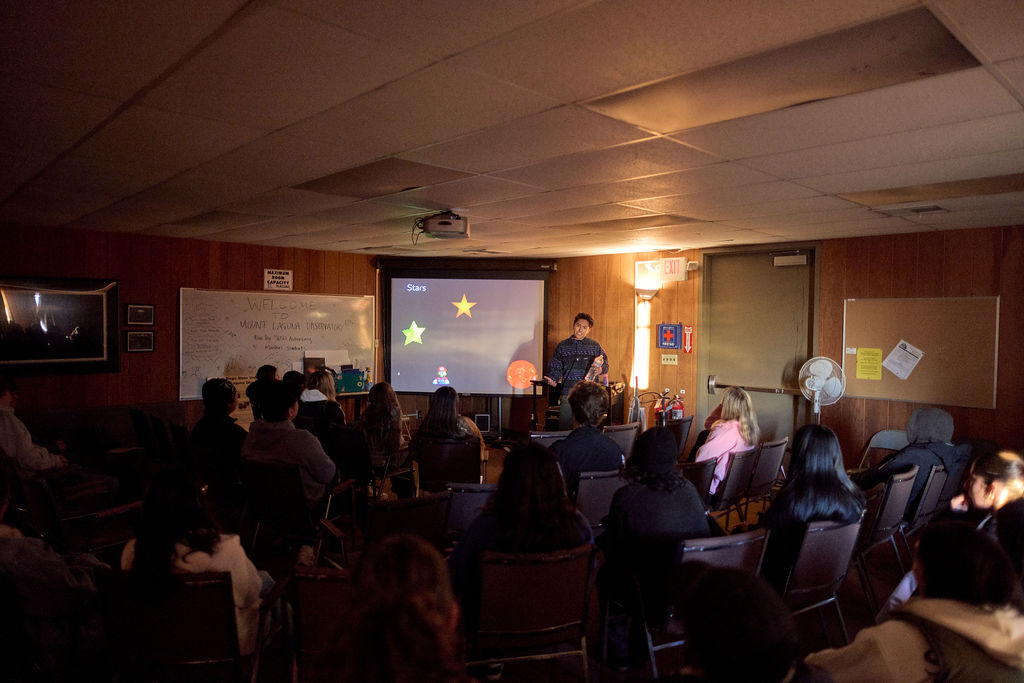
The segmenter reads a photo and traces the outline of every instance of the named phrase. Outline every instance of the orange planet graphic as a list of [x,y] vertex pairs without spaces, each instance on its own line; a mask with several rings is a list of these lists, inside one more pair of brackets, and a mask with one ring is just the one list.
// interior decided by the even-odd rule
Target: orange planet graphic
[[507,367],[507,381],[513,388],[520,389],[528,389],[531,385],[531,381],[537,378],[537,370],[533,364],[524,360],[515,360]]

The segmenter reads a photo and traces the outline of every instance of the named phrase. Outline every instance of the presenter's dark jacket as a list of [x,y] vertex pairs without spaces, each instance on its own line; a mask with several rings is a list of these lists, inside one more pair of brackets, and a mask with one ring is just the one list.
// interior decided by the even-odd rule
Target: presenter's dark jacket
[[599,343],[589,338],[579,340],[571,336],[559,343],[547,367],[546,375],[557,381],[562,381],[561,396],[567,396],[575,384],[584,379],[589,368],[595,357],[601,355],[604,360],[601,374],[606,374],[609,368],[607,355],[602,348]]

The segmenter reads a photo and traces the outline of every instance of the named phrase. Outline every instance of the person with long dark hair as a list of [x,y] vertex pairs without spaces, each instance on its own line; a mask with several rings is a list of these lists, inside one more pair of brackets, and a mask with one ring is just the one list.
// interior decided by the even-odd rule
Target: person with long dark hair
[[838,683],[846,681],[872,681],[878,683],[905,681],[1016,681],[1024,678],[1024,593],[1007,555],[991,537],[968,524],[953,522],[942,522],[928,525],[922,532],[917,548],[914,566],[922,596],[911,600],[888,621],[860,631],[849,646],[812,653],[806,661],[827,670]]
[[447,568],[439,552],[421,537],[405,534],[397,534],[384,539],[367,550],[361,558],[353,577],[354,594],[358,597],[346,619],[340,651],[339,681],[390,683],[459,683],[470,680],[465,668],[458,605],[454,597]]
[[[403,436],[402,423],[402,410],[395,392],[388,382],[376,382],[368,391],[368,403],[359,420],[358,427],[362,432],[370,456],[371,466],[378,471],[387,465],[389,470],[405,466],[408,459],[407,439]],[[401,479],[396,477],[391,479],[392,491],[399,497],[411,497],[413,488],[411,479]]]
[[489,550],[508,552],[546,552],[574,547],[594,541],[590,523],[575,508],[566,493],[565,486],[554,455],[545,447],[534,444],[520,444],[506,456],[496,492],[479,517],[473,521],[448,560],[454,587],[461,600],[468,625],[473,622],[479,597],[480,559],[483,552]]
[[763,525],[771,531],[762,568],[762,576],[780,592],[784,591],[809,523],[819,521],[831,521],[845,524],[857,521],[863,513],[865,502],[863,494],[846,474],[839,441],[834,432],[826,426],[809,424],[800,428],[794,437],[789,476],[764,516]]
[[244,655],[252,653],[256,645],[261,591],[266,583],[245,553],[238,536],[220,534],[205,505],[200,493],[184,470],[175,468],[162,471],[154,478],[143,501],[142,516],[136,538],[129,542],[122,553],[121,568],[130,573],[141,595],[151,595],[155,601],[167,597],[175,588],[174,574],[227,571],[231,574],[240,652]]
[[483,459],[485,446],[479,429],[474,422],[459,413],[459,396],[455,389],[450,386],[442,386],[431,395],[428,410],[416,433],[412,438],[409,445],[410,458],[417,461],[425,455],[422,451],[422,438],[462,439],[475,441],[479,445],[481,461]]

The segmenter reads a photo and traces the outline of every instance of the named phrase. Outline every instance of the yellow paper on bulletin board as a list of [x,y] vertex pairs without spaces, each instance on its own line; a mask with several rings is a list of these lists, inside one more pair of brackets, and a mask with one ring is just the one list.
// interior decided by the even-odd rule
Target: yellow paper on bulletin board
[[[943,298],[869,299],[846,299],[844,310],[844,370],[847,376],[846,396],[898,400],[942,405],[995,408],[999,318],[999,297],[950,297]],[[901,372],[892,370],[891,356],[902,345],[921,354],[915,364]]]
[[882,349],[878,348],[867,348],[859,347],[856,352],[856,371],[855,375],[856,379],[873,380],[882,380],[882,368],[883,356]]

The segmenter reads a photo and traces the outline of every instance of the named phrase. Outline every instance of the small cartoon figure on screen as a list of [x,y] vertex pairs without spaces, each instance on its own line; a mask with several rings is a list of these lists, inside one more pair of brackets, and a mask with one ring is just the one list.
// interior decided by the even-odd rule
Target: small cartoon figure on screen
[[447,376],[447,369],[443,366],[439,366],[437,372],[437,376],[434,378],[433,383],[435,385],[450,385],[450,381]]

